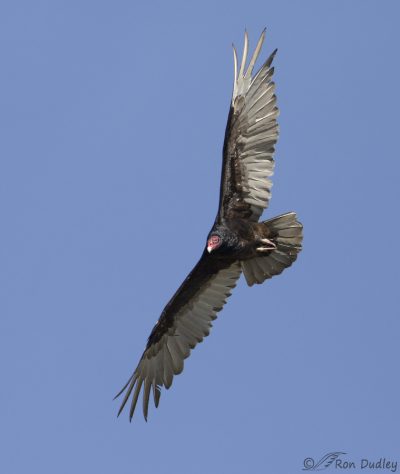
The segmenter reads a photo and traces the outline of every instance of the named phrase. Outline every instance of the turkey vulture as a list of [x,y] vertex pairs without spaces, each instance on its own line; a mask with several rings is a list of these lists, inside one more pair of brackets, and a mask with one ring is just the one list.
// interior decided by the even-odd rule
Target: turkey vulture
[[271,197],[271,182],[269,178],[273,173],[274,165],[273,155],[278,133],[276,98],[272,78],[274,70],[271,66],[276,50],[269,57],[253,77],[252,73],[266,34],[264,29],[246,69],[249,36],[245,33],[243,54],[239,70],[236,51],[234,47],[234,79],[233,92],[225,134],[223,149],[223,162],[218,213],[213,226],[207,237],[203,253],[199,261],[167,304],[150,335],[144,352],[135,371],[116,397],[126,391],[118,414],[119,415],[133,393],[130,409],[130,421],[133,416],[140,392],[143,386],[143,415],[147,419],[150,393],[152,389],[155,406],[158,406],[162,387],[170,388],[174,376],[182,372],[185,359],[190,355],[190,351],[209,334],[212,322],[225,303],[242,272],[249,286],[279,274],[293,263],[301,249],[302,227],[293,211],[265,221],[258,222]]

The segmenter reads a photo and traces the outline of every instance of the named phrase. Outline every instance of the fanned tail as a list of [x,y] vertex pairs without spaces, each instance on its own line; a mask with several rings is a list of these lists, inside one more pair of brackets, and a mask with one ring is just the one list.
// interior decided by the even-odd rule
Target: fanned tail
[[302,242],[303,236],[302,231],[303,225],[298,221],[295,212],[290,212],[261,223],[268,227],[268,238],[276,244],[276,249],[272,250],[268,255],[257,257],[247,260],[241,262],[242,269],[248,285],[251,286],[256,283],[259,284],[275,275],[279,274],[286,268],[292,265],[302,248]]

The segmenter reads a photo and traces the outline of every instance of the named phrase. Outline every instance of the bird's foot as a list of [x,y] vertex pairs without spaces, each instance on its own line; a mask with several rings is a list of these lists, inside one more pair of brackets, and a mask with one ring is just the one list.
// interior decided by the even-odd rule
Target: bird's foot
[[261,246],[256,248],[257,252],[262,252],[260,253],[269,252],[276,249],[277,248],[275,243],[270,240],[265,238],[266,239],[260,239],[260,241],[259,242],[263,245]]

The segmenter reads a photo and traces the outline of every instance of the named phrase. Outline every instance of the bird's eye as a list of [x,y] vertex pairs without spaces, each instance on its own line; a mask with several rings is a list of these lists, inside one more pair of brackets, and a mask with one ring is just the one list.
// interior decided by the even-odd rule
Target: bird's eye
[[210,239],[210,243],[214,245],[218,245],[220,242],[220,237],[216,235],[213,235]]

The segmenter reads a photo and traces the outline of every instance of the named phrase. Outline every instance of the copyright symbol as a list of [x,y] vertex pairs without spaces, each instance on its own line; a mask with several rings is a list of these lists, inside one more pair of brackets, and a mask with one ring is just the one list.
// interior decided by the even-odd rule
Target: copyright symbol
[[315,464],[314,459],[312,458],[306,458],[303,463],[304,467],[304,469],[309,470],[313,468]]

